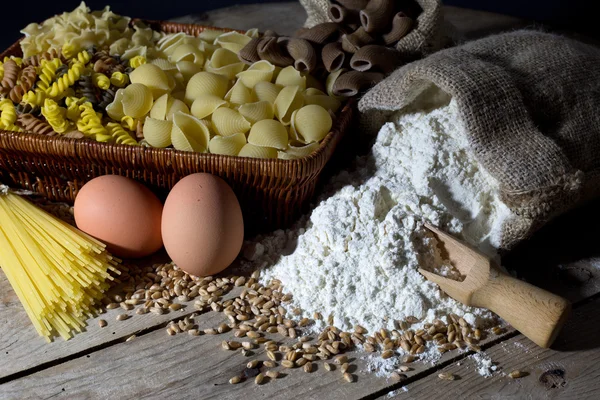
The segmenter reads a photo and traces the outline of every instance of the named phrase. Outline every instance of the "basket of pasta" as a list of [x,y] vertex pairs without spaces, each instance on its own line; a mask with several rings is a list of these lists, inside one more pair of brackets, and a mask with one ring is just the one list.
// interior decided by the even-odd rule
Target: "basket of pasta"
[[33,23],[22,29],[23,37],[0,55],[0,181],[41,194],[51,200],[72,202],[84,183],[99,175],[118,174],[135,179],[158,191],[169,191],[183,176],[206,171],[226,180],[238,196],[247,225],[257,230],[285,227],[304,211],[314,192],[320,175],[353,118],[355,102],[333,95],[331,88],[336,74],[325,71],[298,70],[295,66],[262,60],[251,62],[238,54],[248,43],[264,36],[256,30],[244,31],[160,21],[144,21],[115,14],[108,8],[93,12],[83,3],[77,8],[39,23]]

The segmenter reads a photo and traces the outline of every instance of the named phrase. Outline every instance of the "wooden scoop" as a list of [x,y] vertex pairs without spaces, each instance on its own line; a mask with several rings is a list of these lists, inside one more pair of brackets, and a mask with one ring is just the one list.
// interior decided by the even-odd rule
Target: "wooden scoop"
[[452,264],[467,278],[463,281],[457,281],[420,269],[419,270],[427,279],[439,285],[442,290],[456,300],[468,306],[487,308],[498,315],[535,343],[544,348],[550,347],[569,315],[571,310],[570,302],[561,297],[510,276],[499,269],[497,265],[486,256],[466,244],[430,225],[425,223],[426,228],[433,232],[444,247]]

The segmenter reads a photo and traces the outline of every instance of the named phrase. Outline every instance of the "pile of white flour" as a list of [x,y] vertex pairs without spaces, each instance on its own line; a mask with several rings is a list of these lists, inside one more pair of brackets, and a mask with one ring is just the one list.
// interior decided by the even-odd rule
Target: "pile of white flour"
[[335,327],[346,330],[358,323],[372,332],[383,327],[393,329],[393,321],[412,316],[428,321],[454,313],[464,316],[469,323],[485,322],[492,314],[464,306],[441,293],[436,285],[426,281],[416,269],[421,265],[431,268],[440,263],[439,253],[430,249],[422,222],[426,220],[452,233],[459,234],[486,251],[492,251],[498,245],[502,223],[511,216],[508,208],[498,199],[495,184],[466,148],[465,130],[459,117],[456,102],[448,100],[427,111],[398,114],[380,130],[370,154],[357,159],[355,170],[341,172],[330,181],[312,213],[297,224],[294,229],[279,231],[247,243],[244,253],[247,265],[262,268],[260,280],[265,283],[274,278],[281,280],[285,291],[293,295],[294,306],[300,307],[309,316],[318,311],[326,318],[333,314]]

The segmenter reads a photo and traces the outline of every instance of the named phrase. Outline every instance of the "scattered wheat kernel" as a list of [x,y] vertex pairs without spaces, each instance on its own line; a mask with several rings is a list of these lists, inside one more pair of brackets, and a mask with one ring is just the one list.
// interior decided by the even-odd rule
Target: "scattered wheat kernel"
[[190,336],[198,336],[200,335],[200,331],[197,329],[191,329],[187,331]]
[[173,329],[169,328],[166,329],[168,330],[166,330],[168,334],[168,335],[172,336],[177,334],[176,333]]
[[347,363],[348,359],[349,358],[345,355],[339,355],[334,358],[334,363],[340,365]]
[[274,352],[269,350],[268,352],[267,350],[267,357],[272,361],[277,361],[277,357],[275,353]]
[[236,376],[232,377],[229,381],[230,384],[236,384],[240,382],[241,380],[240,376]]
[[227,341],[222,341],[221,347],[225,350],[232,350]]
[[398,369],[399,371],[404,372],[410,371],[413,369],[407,366],[400,366]]
[[253,360],[247,363],[247,368],[251,369],[256,368],[259,366],[259,360]]
[[103,319],[99,319],[101,320],[98,320],[98,324],[100,328],[102,328],[106,326],[107,326],[107,321]]
[[346,373],[349,368],[349,364],[347,363],[345,363],[341,365],[341,372],[342,374]]
[[392,350],[386,350],[382,353],[381,357],[384,359],[387,359],[393,356],[394,355],[394,351]]
[[126,343],[127,342],[131,341],[136,338],[136,335],[135,334],[130,336],[126,339]]
[[204,333],[208,335],[213,335],[217,334],[217,330],[216,330],[212,328],[209,328],[204,330]]
[[294,368],[295,365],[293,361],[287,360],[283,360],[281,363],[281,365],[285,368]]
[[391,378],[392,380],[397,382],[403,380],[407,378],[407,376],[403,374],[401,374],[397,372],[393,372],[391,375]]
[[127,314],[119,314],[116,318],[117,321],[123,321],[129,318],[129,315]]
[[451,381],[456,379],[456,377],[454,374],[450,373],[441,373],[437,375],[439,379]]
[[510,372],[508,376],[512,379],[517,379],[523,377],[527,375],[527,373],[519,370],[515,370],[511,372]]
[[354,382],[355,379],[353,375],[347,372],[343,374],[343,377],[345,381],[350,382],[348,383]]
[[106,309],[111,310],[111,309],[115,309],[119,307],[119,303],[109,303],[106,307]]
[[330,371],[332,371],[333,367],[330,363],[325,362],[324,365],[325,370]]
[[263,365],[268,368],[275,368],[277,365],[277,363],[271,360],[266,360],[268,361],[263,361]]
[[279,372],[277,371],[271,370],[266,372],[266,376],[272,379],[277,379],[279,376]]
[[308,373],[311,373],[313,370],[313,366],[312,362],[309,362],[304,365],[304,371]]

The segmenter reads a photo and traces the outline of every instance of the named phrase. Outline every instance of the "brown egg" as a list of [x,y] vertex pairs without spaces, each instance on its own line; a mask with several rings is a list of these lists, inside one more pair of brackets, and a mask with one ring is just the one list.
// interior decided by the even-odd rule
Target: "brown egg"
[[162,219],[162,235],[166,251],[177,266],[187,273],[197,276],[207,276],[221,272],[233,262],[241,250],[244,233],[244,227],[241,209],[235,194],[228,184],[219,177],[205,173],[199,173],[185,176],[172,188],[165,202]]
[[83,186],[75,199],[74,210],[75,221],[79,229],[107,244],[107,249],[117,257],[126,258],[137,258],[147,256],[162,248],[161,221],[163,205],[153,192],[140,183],[128,178],[116,175],[106,175],[92,179]]

